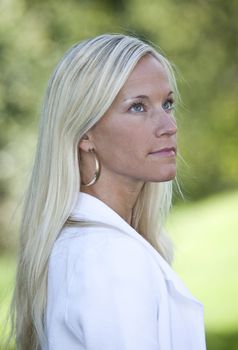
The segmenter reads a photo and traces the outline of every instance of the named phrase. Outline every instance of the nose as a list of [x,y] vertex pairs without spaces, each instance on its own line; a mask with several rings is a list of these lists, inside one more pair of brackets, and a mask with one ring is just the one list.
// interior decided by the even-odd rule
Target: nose
[[171,111],[164,111],[164,110],[160,113],[159,118],[157,115],[158,124],[156,130],[156,136],[159,137],[166,135],[169,136],[175,135],[177,132],[177,126],[176,121]]

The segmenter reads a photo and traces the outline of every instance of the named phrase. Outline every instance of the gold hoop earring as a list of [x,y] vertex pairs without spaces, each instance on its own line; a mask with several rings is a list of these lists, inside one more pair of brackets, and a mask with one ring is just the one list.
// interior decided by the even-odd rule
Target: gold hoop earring
[[94,149],[90,149],[89,151],[92,155],[93,154],[95,162],[95,169],[94,176],[92,180],[86,184],[82,183],[82,186],[88,187],[94,185],[98,179],[100,175],[100,165],[99,160]]

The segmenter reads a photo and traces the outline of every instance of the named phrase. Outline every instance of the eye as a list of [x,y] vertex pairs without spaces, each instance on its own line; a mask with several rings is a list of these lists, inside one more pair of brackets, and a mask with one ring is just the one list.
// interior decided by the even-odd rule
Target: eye
[[175,103],[173,99],[168,99],[163,103],[162,108],[166,111],[168,111],[174,109],[175,105]]
[[136,113],[141,113],[146,111],[145,106],[145,104],[141,102],[135,102],[137,103],[133,103],[129,109],[129,111]]

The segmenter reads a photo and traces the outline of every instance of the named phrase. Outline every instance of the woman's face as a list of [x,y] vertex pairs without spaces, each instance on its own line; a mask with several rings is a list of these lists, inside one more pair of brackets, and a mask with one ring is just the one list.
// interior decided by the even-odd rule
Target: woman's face
[[156,182],[167,181],[173,179],[176,174],[176,123],[173,114],[173,96],[166,72],[160,62],[151,55],[147,55],[140,60],[132,72],[111,106],[107,112],[102,118],[88,133],[94,148],[98,155],[101,165],[101,176],[107,173],[107,177],[111,176],[135,181],[139,180],[145,182],[149,181]]

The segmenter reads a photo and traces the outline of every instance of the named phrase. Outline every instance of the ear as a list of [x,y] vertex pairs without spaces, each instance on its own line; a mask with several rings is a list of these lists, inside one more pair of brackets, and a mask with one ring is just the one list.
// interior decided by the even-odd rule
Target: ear
[[83,151],[88,152],[92,149],[94,148],[93,145],[93,144],[90,140],[89,136],[87,134],[83,135],[83,136],[79,142],[79,146],[78,144],[79,150]]

